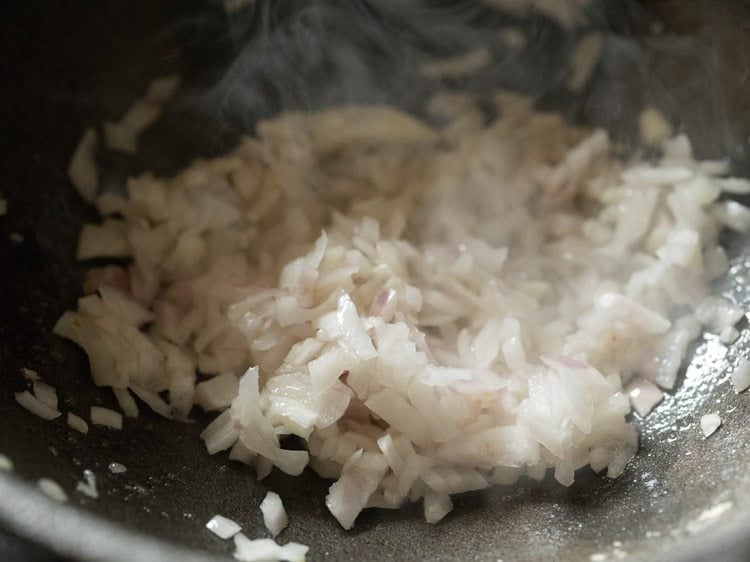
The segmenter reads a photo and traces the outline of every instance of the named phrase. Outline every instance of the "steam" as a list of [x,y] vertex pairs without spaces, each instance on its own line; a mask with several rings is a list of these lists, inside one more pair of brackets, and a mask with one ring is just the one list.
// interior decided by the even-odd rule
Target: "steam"
[[[258,2],[246,19],[250,32],[242,49],[212,93],[227,119],[242,130],[249,130],[257,119],[272,115],[282,109],[310,110],[333,105],[373,103],[387,104],[420,113],[429,93],[445,88],[460,88],[488,93],[502,87],[524,91],[533,95],[542,95],[563,83],[564,60],[555,45],[572,42],[551,19],[537,18],[528,29],[528,42],[510,47],[503,32],[519,26],[519,18],[475,1],[446,3],[411,0],[402,2],[345,0],[296,3],[294,8]],[[448,58],[464,56],[478,49],[483,50],[492,62],[482,73],[458,78],[432,73],[425,75],[420,69]]]
[[[676,131],[687,131],[699,156],[713,157],[728,154],[744,160],[749,126],[734,118],[747,97],[747,83],[734,96],[750,63],[721,43],[720,36],[730,28],[732,14],[718,8],[701,26],[681,16],[691,9],[690,2],[673,3],[671,12],[656,3],[638,2],[515,0],[403,0],[396,2],[388,0],[213,0],[223,19],[213,43],[222,46],[223,56],[208,66],[207,76],[186,103],[207,121],[199,126],[212,142],[226,149],[226,139],[253,132],[258,121],[288,110],[308,111],[345,104],[388,104],[427,119],[426,104],[432,94],[445,91],[468,92],[487,100],[500,88],[530,96],[540,108],[562,112],[572,120],[605,127],[626,151],[639,149],[638,113],[649,106],[660,110]],[[584,76],[575,76],[573,57],[583,42],[593,39],[597,52]],[[735,73],[721,60],[730,54],[738,65]],[[743,41],[741,30],[732,41]],[[467,71],[455,71],[463,64]]]

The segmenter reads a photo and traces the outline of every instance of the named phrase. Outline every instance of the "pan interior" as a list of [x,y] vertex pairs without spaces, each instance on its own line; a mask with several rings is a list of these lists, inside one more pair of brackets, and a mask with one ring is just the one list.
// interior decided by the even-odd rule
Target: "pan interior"
[[[205,522],[217,512],[241,522],[248,536],[266,536],[258,506],[268,489],[284,497],[291,524],[281,539],[309,544],[312,558],[409,559],[470,559],[493,560],[585,559],[596,554],[647,560],[657,555],[681,560],[705,557],[720,543],[732,545],[726,554],[740,559],[748,541],[750,466],[750,401],[733,391],[728,374],[750,347],[750,331],[744,326],[739,340],[727,348],[709,336],[700,341],[678,386],[641,425],[641,451],[620,478],[612,481],[584,471],[569,489],[550,480],[458,496],[453,513],[436,527],[423,521],[420,505],[394,511],[366,510],[353,531],[344,532],[324,508],[328,483],[310,473],[295,479],[276,472],[260,483],[246,466],[228,461],[225,455],[207,456],[198,434],[208,418],[197,414],[193,424],[166,421],[145,411],[121,433],[94,428],[87,436],[74,432],[60,420],[45,423],[17,407],[12,394],[25,388],[19,369],[32,367],[58,388],[65,411],[86,412],[91,405],[116,406],[110,393],[93,387],[83,353],[49,333],[60,312],[75,305],[83,268],[72,262],[79,225],[95,217],[70,188],[64,175],[69,157],[85,126],[120,114],[154,76],[179,69],[188,85],[170,113],[145,137],[143,155],[135,159],[104,158],[105,176],[113,185],[140,169],[175,170],[195,155],[221,152],[238,132],[251,130],[255,119],[279,109],[271,102],[253,108],[228,103],[220,120],[212,109],[218,85],[249,75],[256,63],[241,48],[253,42],[225,20],[219,5],[170,0],[136,9],[106,0],[91,10],[37,2],[17,3],[2,25],[7,42],[0,63],[7,84],[0,110],[4,116],[2,193],[9,203],[9,214],[0,220],[0,257],[6,268],[0,279],[3,304],[0,314],[0,358],[6,374],[0,379],[0,451],[14,460],[17,475],[29,480],[51,477],[70,492],[71,503],[134,531],[211,553],[231,555],[231,545],[205,531]],[[537,93],[538,102],[578,119],[617,129],[626,140],[633,120],[627,104],[639,88],[656,97],[668,95],[669,105],[704,155],[729,154],[738,170],[748,173],[750,107],[738,102],[750,92],[737,73],[750,65],[736,58],[750,51],[748,20],[724,15],[703,23],[683,2],[665,2],[658,7],[674,16],[674,28],[684,31],[678,38],[631,37],[642,32],[623,15],[618,28],[606,17],[608,55],[582,100],[567,99],[559,90],[558,58],[551,47],[566,38],[557,27],[544,21],[525,22],[534,32],[536,49],[508,63],[502,84]],[[750,249],[743,239],[727,239],[734,262],[730,277],[716,290],[749,309]],[[85,468],[97,474],[101,496],[94,500],[73,492]],[[719,412],[724,424],[718,434],[704,440],[698,425],[701,414]],[[289,103],[335,103],[331,89],[311,85],[307,97],[290,99]],[[112,474],[106,467],[113,461],[128,466],[125,474]],[[517,66],[528,69],[532,59],[538,62],[535,74],[509,72]],[[631,75],[622,61],[632,61],[643,75]],[[651,12],[639,3],[632,22]]]

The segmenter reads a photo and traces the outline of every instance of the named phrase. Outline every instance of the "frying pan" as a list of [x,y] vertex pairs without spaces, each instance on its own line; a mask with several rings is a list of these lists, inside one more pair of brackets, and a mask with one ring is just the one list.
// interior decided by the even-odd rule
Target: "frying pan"
[[[145,134],[137,158],[99,153],[103,189],[117,189],[126,176],[148,168],[170,174],[195,156],[221,153],[240,132],[251,132],[255,121],[286,107],[309,108],[343,102],[385,101],[419,113],[420,101],[434,88],[511,88],[534,96],[540,107],[563,112],[568,118],[607,127],[626,151],[634,148],[636,110],[652,102],[690,135],[701,157],[729,156],[735,173],[749,174],[750,13],[746,2],[668,1],[644,3],[607,2],[589,11],[589,27],[605,30],[605,50],[590,83],[579,97],[565,90],[566,58],[576,39],[548,17],[507,15],[466,2],[311,2],[257,2],[228,16],[219,2],[191,0],[69,2],[28,0],[5,5],[1,23],[1,192],[8,202],[9,213],[0,219],[0,451],[14,460],[15,472],[0,475],[0,553],[7,559],[205,560],[231,556],[232,544],[213,536],[203,526],[217,512],[241,522],[248,537],[266,536],[258,506],[268,489],[281,494],[291,523],[280,539],[310,544],[310,559],[411,560],[586,560],[591,559],[748,560],[750,549],[750,397],[733,393],[728,373],[750,349],[750,331],[743,326],[740,339],[727,348],[708,336],[697,343],[677,387],[646,419],[634,418],[641,431],[641,450],[620,478],[611,480],[582,469],[568,489],[548,480],[458,496],[452,513],[436,526],[425,523],[419,506],[363,512],[352,531],[342,531],[322,502],[329,483],[309,472],[295,479],[275,472],[259,483],[247,467],[206,453],[197,434],[209,418],[196,412],[194,423],[173,423],[144,410],[120,432],[94,426],[87,436],[73,431],[60,420],[44,422],[17,406],[12,395],[26,387],[19,369],[32,367],[59,390],[63,410],[84,414],[93,405],[116,407],[110,392],[94,387],[83,352],[50,333],[61,312],[75,307],[84,267],[73,262],[78,228],[96,215],[70,188],[64,170],[84,127],[120,115],[154,77],[178,70],[186,83],[162,121]],[[528,31],[526,47],[504,53],[484,76],[461,83],[427,83],[414,77],[420,53],[450,54],[510,23]],[[750,310],[750,246],[742,237],[725,237],[734,267],[715,289]],[[53,478],[68,492],[70,502],[59,505],[38,492],[32,483],[42,477]],[[95,472],[101,496],[95,500],[74,492],[85,468]],[[701,415],[718,411],[724,422],[718,433],[705,440],[697,426]],[[125,474],[111,474],[106,467],[113,461],[128,466]],[[387,45],[382,37],[404,41]]]

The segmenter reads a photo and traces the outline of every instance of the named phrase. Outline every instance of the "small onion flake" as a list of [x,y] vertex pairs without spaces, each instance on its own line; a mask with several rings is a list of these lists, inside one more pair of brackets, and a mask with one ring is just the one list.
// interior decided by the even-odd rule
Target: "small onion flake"
[[219,537],[223,539],[228,539],[232,537],[236,534],[241,531],[241,526],[233,520],[218,514],[212,517],[206,524],[206,528]]
[[90,415],[91,422],[96,425],[102,425],[113,429],[122,430],[122,415],[116,411],[106,408],[95,406],[91,408]]
[[275,537],[287,526],[288,520],[286,512],[281,499],[279,495],[273,492],[269,491],[259,506],[263,515],[264,523],[269,532]]
[[719,415],[715,413],[710,413],[712,414],[703,415],[700,420],[700,426],[703,433],[706,438],[708,437],[718,430],[722,423],[722,421]]
[[67,501],[68,497],[66,493],[58,483],[48,478],[40,478],[37,482],[37,486],[43,493],[54,500],[62,503]]
[[731,380],[734,387],[735,393],[739,394],[749,388],[750,388],[750,361],[743,358],[731,374]]

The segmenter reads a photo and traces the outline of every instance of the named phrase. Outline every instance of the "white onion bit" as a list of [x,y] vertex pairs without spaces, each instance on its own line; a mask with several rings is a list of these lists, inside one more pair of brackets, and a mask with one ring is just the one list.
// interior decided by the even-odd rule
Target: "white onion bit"
[[88,433],[89,429],[87,422],[82,418],[68,411],[67,418],[67,424],[73,429],[83,434]]
[[668,121],[661,111],[653,107],[645,107],[639,115],[639,128],[641,138],[646,145],[657,146],[669,138],[672,134],[672,128]]
[[265,525],[274,538],[279,535],[288,524],[288,520],[286,512],[281,499],[279,495],[269,490],[260,505],[261,512],[262,512]]
[[113,388],[113,392],[123,413],[128,417],[137,418],[139,414],[139,410],[137,404],[128,389],[120,388]]
[[721,186],[722,191],[733,194],[742,195],[750,194],[750,180],[746,178],[728,177],[730,178],[717,179],[717,183]]
[[15,394],[16,401],[25,409],[43,419],[48,420],[54,419],[60,416],[62,414],[57,409],[53,408],[41,401],[29,392],[26,391]]
[[223,539],[228,539],[232,537],[236,534],[241,531],[241,526],[233,520],[218,514],[212,517],[206,524],[206,528],[219,537]]
[[739,394],[749,388],[750,388],[750,360],[743,358],[731,373],[731,380],[734,387],[735,393]]
[[578,42],[571,57],[571,61],[572,71],[568,81],[568,87],[574,92],[580,93],[589,81],[598,63],[604,44],[604,36],[598,32],[592,32],[583,36]]
[[95,160],[95,151],[98,145],[99,141],[96,131],[92,128],[87,128],[84,132],[80,142],[78,146],[75,150],[71,159],[68,170],[68,176],[71,182],[83,199],[87,202],[93,202],[97,194],[98,182],[98,173]]
[[97,488],[95,475],[92,470],[84,470],[84,482],[78,482],[76,486],[76,490],[93,499],[97,499],[99,495]]
[[68,501],[68,496],[66,493],[58,483],[48,478],[40,478],[37,482],[38,488],[46,495],[54,500],[62,503]]
[[14,463],[12,461],[8,456],[4,454],[0,454],[0,470],[5,472],[9,472],[13,471],[14,467]]
[[735,342],[740,336],[740,332],[733,326],[727,326],[721,330],[719,335],[719,339],[724,345],[729,345]]
[[638,377],[627,386],[626,391],[636,412],[642,417],[648,415],[653,409],[663,398],[663,394],[657,385],[646,379]]
[[33,392],[35,397],[40,401],[54,410],[57,410],[58,406],[58,399],[55,387],[38,380],[34,380],[33,383]]
[[133,154],[137,151],[139,135],[156,121],[161,115],[163,103],[174,94],[180,83],[180,77],[176,75],[169,75],[154,80],[149,86],[148,90],[144,97],[135,101],[120,118],[117,122],[105,122],[103,128],[105,143],[108,148],[128,154]]
[[703,415],[700,419],[700,426],[705,438],[709,437],[711,435],[718,430],[722,423],[722,421],[719,415],[714,413]]
[[291,542],[281,546],[272,539],[263,539],[251,540],[242,533],[237,533],[234,537],[235,547],[234,558],[244,562],[274,562],[278,561],[295,562],[304,562],[308,547],[297,543]]
[[90,416],[91,422],[95,425],[100,425],[112,428],[113,429],[122,430],[122,415],[115,411],[107,408],[94,406],[95,407],[91,407]]
[[21,369],[21,373],[25,379],[33,381],[37,381],[42,379],[41,378],[38,373],[34,370],[25,367]]
[[124,473],[127,471],[127,467],[124,465],[120,463],[116,462],[111,462],[108,466],[109,471],[113,474],[119,474]]

